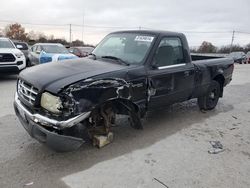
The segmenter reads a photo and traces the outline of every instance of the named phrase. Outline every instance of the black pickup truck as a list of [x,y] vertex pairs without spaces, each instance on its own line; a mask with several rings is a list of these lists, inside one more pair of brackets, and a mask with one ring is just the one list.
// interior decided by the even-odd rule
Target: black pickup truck
[[175,103],[197,98],[200,109],[205,110],[210,110],[216,107],[219,97],[223,97],[223,88],[231,81],[234,67],[233,60],[228,58],[223,58],[203,56],[191,56],[185,35],[180,33],[161,31],[119,31],[107,35],[87,58],[76,59],[36,66],[25,70],[20,73],[17,83],[17,90],[14,103],[15,112],[23,126],[31,136],[58,151],[64,151],[76,149],[84,143],[87,134],[89,140],[94,139],[96,135],[108,136],[115,121],[117,113],[129,116],[130,124],[134,129],[142,129],[141,119],[145,116],[146,112]]

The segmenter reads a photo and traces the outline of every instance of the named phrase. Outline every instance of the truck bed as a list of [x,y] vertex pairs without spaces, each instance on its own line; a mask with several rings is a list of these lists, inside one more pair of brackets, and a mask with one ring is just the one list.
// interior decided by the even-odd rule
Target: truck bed
[[203,65],[210,66],[221,65],[226,66],[224,65],[229,65],[233,64],[233,59],[221,56],[206,55],[192,54],[191,53],[192,63],[193,63],[197,65]]
[[[223,75],[223,86],[227,85],[232,79],[232,75],[234,67],[234,63],[233,59],[229,58],[221,57],[201,56],[199,57],[195,56],[191,56],[192,58],[194,57],[194,59],[192,59],[192,62],[198,70],[202,76],[198,79],[199,81],[195,84],[199,85],[203,85],[210,84],[210,81],[217,78],[215,77],[219,74]],[[198,59],[200,60],[195,60]]]
[[227,56],[224,54],[203,54],[191,53],[192,62],[193,61],[202,60],[211,59],[224,58]]

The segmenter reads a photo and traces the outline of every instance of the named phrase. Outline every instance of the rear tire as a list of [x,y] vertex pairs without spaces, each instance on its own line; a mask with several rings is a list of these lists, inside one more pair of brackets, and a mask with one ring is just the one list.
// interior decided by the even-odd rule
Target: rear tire
[[201,111],[202,110],[211,110],[215,108],[218,102],[220,95],[220,84],[216,81],[213,80],[210,85],[206,95],[203,96],[198,98],[198,105]]

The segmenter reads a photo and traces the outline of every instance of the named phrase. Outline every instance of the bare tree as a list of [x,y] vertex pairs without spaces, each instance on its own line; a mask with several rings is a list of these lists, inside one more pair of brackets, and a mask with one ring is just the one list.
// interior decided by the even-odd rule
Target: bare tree
[[72,46],[83,46],[84,44],[84,42],[80,40],[76,39],[78,40],[72,41]]
[[3,37],[4,36],[3,31],[0,27],[0,37]]
[[9,38],[17,40],[26,41],[27,41],[27,33],[25,33],[25,28],[20,25],[21,24],[16,23],[15,24],[11,24],[6,26],[5,29],[5,35]]
[[246,53],[250,51],[250,43],[245,46],[245,51]]
[[242,46],[238,45],[233,45],[231,49],[231,46],[229,45],[225,46],[221,46],[223,47],[219,48],[218,53],[230,53],[230,48],[232,52],[239,51],[244,51],[244,48]]
[[28,32],[27,36],[29,39],[30,40],[37,40],[38,38],[38,37],[35,31],[31,30],[30,32],[29,30],[29,34]]
[[216,53],[217,49],[212,43],[205,41],[204,42],[203,41],[201,45],[198,49],[197,52],[200,53]]

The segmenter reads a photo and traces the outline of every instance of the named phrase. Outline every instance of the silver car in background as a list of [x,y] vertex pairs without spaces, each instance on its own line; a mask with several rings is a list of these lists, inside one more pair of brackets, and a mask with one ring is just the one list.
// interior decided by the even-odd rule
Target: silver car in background
[[232,52],[229,54],[229,58],[230,56],[234,61],[235,63],[244,64],[247,62],[246,54],[242,51],[238,51],[236,52]]

